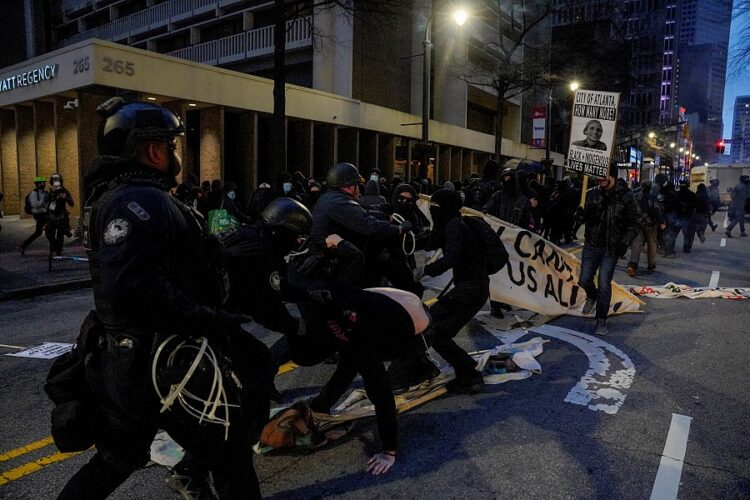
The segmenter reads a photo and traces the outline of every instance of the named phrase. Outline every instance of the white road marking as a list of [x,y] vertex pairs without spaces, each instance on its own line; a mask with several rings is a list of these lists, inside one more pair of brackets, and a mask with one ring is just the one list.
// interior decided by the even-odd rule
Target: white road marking
[[692,418],[673,413],[671,422],[659,467],[650,498],[652,500],[675,500],[677,497],[687,444],[688,436]]
[[25,347],[20,346],[8,345],[4,344],[0,344],[0,348],[15,349],[25,349]]
[[709,288],[717,288],[718,286],[719,279],[720,275],[720,271],[713,271],[710,280],[709,284]]
[[[610,344],[596,337],[572,330],[546,324],[526,330],[514,329],[509,332],[495,331],[491,333],[506,343],[516,342],[519,338],[528,333],[536,333],[555,338],[571,344],[578,348],[589,358],[589,369],[569,392],[564,401],[570,403],[585,406],[593,411],[600,411],[610,414],[616,414],[624,402],[626,395],[623,391],[631,386],[636,372],[634,364],[627,355]],[[618,368],[612,373],[612,367]]]
[[726,245],[726,240],[728,239],[724,238],[721,238],[720,247],[725,247]]

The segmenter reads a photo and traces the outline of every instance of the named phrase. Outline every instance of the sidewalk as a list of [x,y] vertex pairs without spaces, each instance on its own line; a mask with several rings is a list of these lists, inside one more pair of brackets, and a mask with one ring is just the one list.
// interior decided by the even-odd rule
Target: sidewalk
[[[1,229],[0,236],[0,300],[32,297],[43,294],[90,286],[90,276],[87,262],[67,260],[54,260],[50,272],[48,257],[48,241],[43,235],[33,242],[26,252],[26,256],[21,256],[17,249],[18,245],[34,231],[35,224],[33,219],[21,219],[16,216],[6,216],[0,220]],[[85,253],[78,238],[66,238],[63,255],[85,257]]]

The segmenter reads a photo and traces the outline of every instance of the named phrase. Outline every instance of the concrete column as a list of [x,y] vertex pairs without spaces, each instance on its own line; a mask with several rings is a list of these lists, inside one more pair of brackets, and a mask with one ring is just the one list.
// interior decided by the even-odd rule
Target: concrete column
[[377,167],[379,163],[378,159],[379,155],[379,133],[368,131],[361,131],[359,135],[360,152],[358,168],[363,172],[368,172]]
[[[78,172],[77,181],[80,187],[80,192],[83,193],[83,178],[86,171],[92,163],[98,157],[97,140],[97,136],[100,119],[96,112],[96,107],[108,99],[108,97],[86,92],[80,91],[78,93],[79,106],[77,114],[78,140]],[[66,179],[66,185],[70,184]]]
[[[34,187],[33,180],[37,174],[34,129],[34,123],[33,108],[29,106],[15,106],[16,133],[16,147],[20,192],[24,195]],[[21,214],[22,218],[26,214]]]
[[[187,148],[185,136],[177,138],[177,147],[176,152],[182,160],[182,171],[178,178],[178,182],[184,182],[188,173],[194,173],[194,165],[191,158],[186,158]],[[169,110],[181,119],[184,125],[186,123],[187,115],[187,105],[182,101],[171,101],[163,104],[164,107]]]
[[63,108],[68,98],[57,98],[54,104],[55,126],[55,148],[58,172],[63,176],[66,188],[71,192],[75,202],[75,206],[69,209],[72,215],[80,216],[80,209],[85,201],[81,197],[81,181],[79,174],[79,163],[77,114],[76,110],[67,110]]
[[463,180],[464,176],[462,171],[463,161],[462,148],[458,147],[451,147],[451,174],[453,178],[461,179]]
[[384,177],[392,178],[396,154],[395,153],[395,139],[392,135],[380,134],[378,148],[379,153],[378,156],[378,167]]
[[462,153],[463,158],[462,159],[462,177],[468,177],[472,174],[473,150],[464,149]]
[[[0,163],[2,170],[2,192],[4,193],[3,208],[5,214],[14,215],[23,214],[23,198],[25,194],[20,194],[18,162],[17,155],[17,144],[14,112],[9,110],[0,110]],[[33,186],[27,188],[23,187],[26,192],[30,191]]]
[[224,171],[224,143],[223,139],[224,135],[224,109],[220,107],[205,108],[200,110],[200,168],[201,178],[206,180],[223,179]]
[[335,164],[337,155],[335,126],[324,124],[316,124],[314,127],[314,169],[314,178],[324,179],[330,167]]
[[337,147],[338,152],[337,159],[338,162],[348,162],[359,166],[359,130],[355,128],[337,128]]
[[439,176],[440,182],[444,182],[453,180],[455,176],[454,172],[452,170],[452,164],[451,160],[452,154],[452,147],[448,146],[440,145],[438,154],[439,164]]
[[33,105],[35,136],[35,150],[37,165],[37,172],[48,179],[52,173],[58,172],[55,143],[55,130],[54,105],[50,103],[39,101],[35,101]]
[[238,132],[240,137],[239,144],[237,178],[238,189],[242,197],[247,200],[252,191],[258,186],[258,157],[257,148],[258,134],[257,113],[253,112],[246,112],[239,116]]
[[353,24],[339,7],[327,8],[314,12],[314,23],[317,34],[321,35],[316,41],[313,50],[313,88],[348,97],[352,97],[353,45]]
[[289,151],[288,156],[288,160],[294,170],[299,170],[307,176],[314,176],[314,129],[313,122],[309,121],[288,122],[288,129],[293,130],[294,143],[289,142],[287,147]]

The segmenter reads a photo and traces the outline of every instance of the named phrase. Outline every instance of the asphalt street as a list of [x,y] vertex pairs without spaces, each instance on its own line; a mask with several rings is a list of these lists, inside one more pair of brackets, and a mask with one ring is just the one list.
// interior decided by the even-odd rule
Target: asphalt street
[[[396,466],[384,477],[369,477],[364,471],[365,460],[377,447],[374,421],[366,420],[341,442],[307,455],[276,455],[255,458],[264,495],[269,498],[576,498],[639,499],[672,492],[680,498],[750,499],[750,393],[747,389],[750,353],[750,302],[720,299],[647,299],[642,313],[611,318],[609,337],[591,340],[612,354],[599,369],[609,371],[618,356],[633,363],[632,385],[623,381],[617,389],[625,399],[613,413],[565,401],[592,366],[580,347],[569,342],[569,330],[588,342],[593,320],[566,316],[553,319],[550,335],[530,332],[523,338],[542,336],[550,340],[539,359],[543,372],[528,379],[489,387],[480,395],[446,395],[399,416],[400,445]],[[51,405],[41,389],[50,361],[0,356],[0,416],[0,499],[53,499],[71,475],[90,457],[91,451],[72,457],[55,455],[55,446],[41,441],[48,438]],[[656,272],[632,278],[626,275],[623,260],[614,278],[619,284],[660,285],[669,282],[707,286],[718,271],[718,287],[750,287],[750,238],[726,239],[720,228],[702,244],[697,240],[692,254],[659,260]],[[93,304],[89,289],[0,304],[0,345],[29,346],[44,342],[72,342],[85,313]],[[111,498],[120,499],[177,498],[164,486],[165,467],[151,466],[132,476]],[[329,365],[295,370],[276,379],[288,401],[315,394],[334,368]],[[458,337],[460,343],[471,348],[489,348],[500,341],[476,323]],[[7,452],[38,442],[37,449],[12,455]],[[275,336],[255,329],[256,333],[269,343]],[[0,353],[14,352],[12,347],[2,347]],[[681,447],[685,449],[684,461],[678,455]]]

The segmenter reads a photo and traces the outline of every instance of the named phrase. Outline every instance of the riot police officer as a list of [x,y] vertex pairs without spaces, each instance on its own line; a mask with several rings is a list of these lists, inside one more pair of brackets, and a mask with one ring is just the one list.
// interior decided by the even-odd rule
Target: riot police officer
[[[100,319],[98,347],[87,353],[86,377],[98,409],[99,428],[92,430],[97,452],[69,481],[58,498],[69,499],[104,499],[149,459],[149,447],[159,427],[168,431],[182,446],[205,459],[214,475],[214,483],[221,497],[261,497],[248,446],[249,427],[230,410],[228,436],[223,427],[201,422],[175,408],[160,414],[161,403],[149,376],[154,355],[165,337],[173,335],[180,339],[207,337],[218,346],[240,344],[244,353],[256,348],[260,360],[266,347],[239,328],[240,319],[220,309],[226,294],[227,282],[215,241],[210,239],[196,214],[169,194],[181,167],[175,141],[185,130],[180,120],[168,110],[150,103],[126,103],[114,97],[97,108],[103,117],[98,136],[99,157],[85,174],[84,243],[88,250],[96,310]],[[238,380],[248,379],[241,366],[236,366]],[[240,398],[243,413],[247,404]]]

